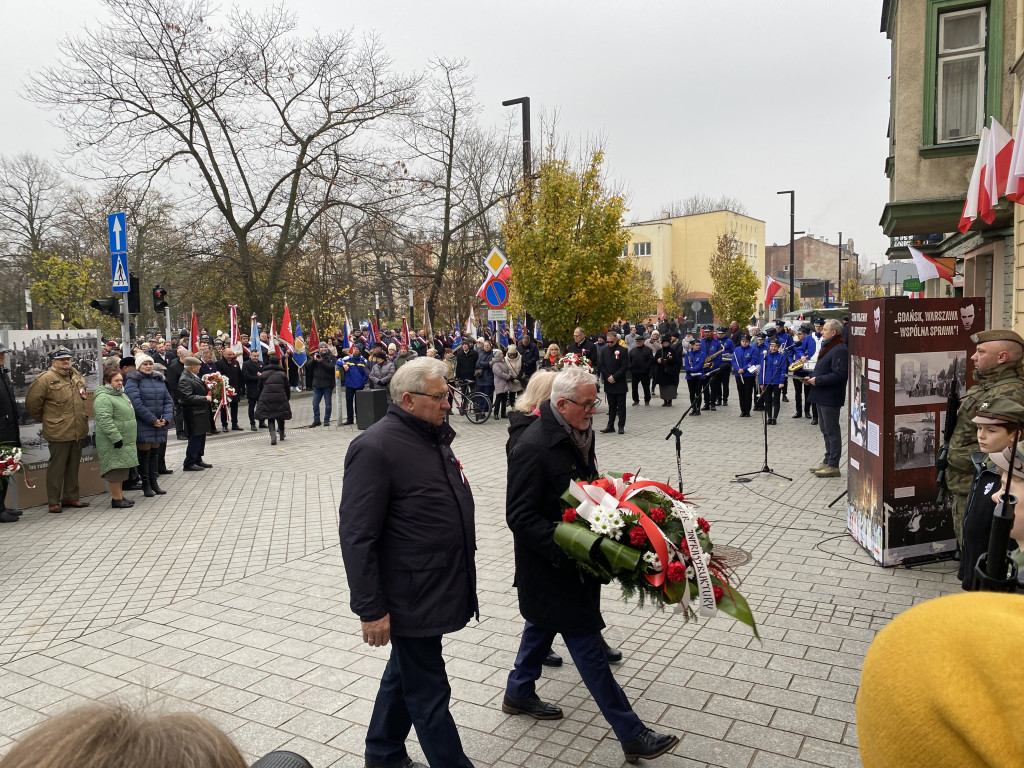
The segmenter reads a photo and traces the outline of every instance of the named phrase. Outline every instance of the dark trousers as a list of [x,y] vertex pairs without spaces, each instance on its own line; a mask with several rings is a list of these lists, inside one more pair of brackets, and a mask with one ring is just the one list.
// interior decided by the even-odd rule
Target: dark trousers
[[730,384],[732,369],[732,365],[726,364],[719,368],[716,373],[716,377],[720,383],[721,387],[721,400],[723,405],[728,403],[730,392]]
[[755,380],[753,376],[742,376],[737,378],[736,385],[741,412],[741,414],[749,414],[751,411]]
[[0,475],[0,511],[7,509],[6,504],[6,496],[9,486],[10,476]]
[[767,413],[767,418],[772,419],[777,419],[781,403],[781,388],[777,385],[773,384],[766,386],[765,390],[761,393],[762,402]]
[[258,402],[258,398],[248,398],[248,417],[251,425],[255,425],[256,421],[255,410]]
[[802,382],[799,378],[794,378],[793,380],[795,404],[796,414],[803,414],[803,398],[804,386]]
[[697,378],[689,378],[686,380],[689,396],[689,400],[694,409],[694,415],[699,415],[701,406],[701,400],[704,380]]
[[176,402],[173,405],[173,413],[172,417],[176,431],[176,435],[184,434],[185,431],[184,426],[184,415],[181,405]]
[[649,403],[651,399],[651,390],[649,378],[649,374],[633,374],[632,383],[632,400],[635,404],[639,402],[639,387],[642,386],[644,394],[644,402]]
[[47,497],[49,505],[53,506],[58,505],[62,501],[76,501],[80,499],[79,484],[78,480],[81,458],[81,443],[78,439],[72,441],[48,442],[50,457],[47,467],[46,480]]
[[356,394],[359,390],[346,387],[345,391],[346,409],[346,418],[348,423],[353,423],[355,416],[355,400]]
[[842,443],[839,416],[841,410],[839,406],[830,406],[811,404],[816,407],[820,430],[824,438],[825,446],[825,452],[824,463],[831,467],[838,467],[840,462]]
[[433,766],[450,766],[454,768],[472,768],[472,763],[464,753],[458,731],[449,709],[451,691],[442,654],[442,636],[408,638],[391,636],[391,655],[382,677],[367,731],[365,761],[383,765],[396,765],[407,757],[405,742],[411,728],[415,727],[418,739],[428,763]]
[[605,397],[608,407],[608,428],[613,427],[617,416],[618,418],[618,427],[624,428],[626,417],[626,407],[627,393],[615,394],[606,392]]
[[496,394],[494,402],[493,413],[496,418],[505,418],[507,413],[507,409],[514,409],[517,392],[508,391],[507,392]]
[[230,410],[230,420],[232,426],[237,426],[238,422],[238,402],[236,398],[230,402],[226,407],[221,409],[220,418],[224,430],[228,430],[228,416]]
[[705,404],[716,405],[721,404],[722,400],[722,384],[720,376],[717,372],[709,372],[707,378],[709,384],[705,401]]
[[[562,633],[563,640],[583,681],[601,712],[621,743],[638,737],[646,727],[633,710],[624,692],[612,674],[602,645],[600,633],[585,635],[570,635]],[[525,699],[535,693],[535,682],[541,675],[542,663],[557,632],[539,627],[526,621],[514,668],[509,674],[506,690],[508,696],[517,699]]]
[[158,471],[161,472],[167,470],[165,457],[166,455],[167,442],[161,442],[158,447]]
[[206,433],[202,434],[189,436],[186,448],[186,452],[183,466],[186,467],[201,463],[205,451]]
[[321,423],[320,414],[320,401],[324,400],[324,422],[330,422],[332,414],[333,399],[334,391],[334,387],[313,387],[313,423]]

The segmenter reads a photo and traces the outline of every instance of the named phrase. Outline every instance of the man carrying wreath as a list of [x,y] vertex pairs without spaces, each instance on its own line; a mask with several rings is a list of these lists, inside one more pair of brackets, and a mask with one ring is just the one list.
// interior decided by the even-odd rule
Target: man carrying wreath
[[600,579],[580,569],[554,540],[554,531],[564,512],[561,497],[572,480],[588,479],[597,475],[592,419],[601,401],[597,396],[596,378],[581,367],[571,365],[556,376],[549,401],[539,404],[540,416],[525,431],[509,457],[506,518],[513,535],[520,611],[526,621],[514,668],[509,674],[502,710],[510,714],[525,714],[539,720],[559,719],[564,715],[558,706],[540,700],[534,689],[541,672],[541,666],[555,635],[560,633],[585,684],[621,743],[627,762],[658,757],[678,744],[678,737],[655,733],[639,719],[612,673],[601,640]]

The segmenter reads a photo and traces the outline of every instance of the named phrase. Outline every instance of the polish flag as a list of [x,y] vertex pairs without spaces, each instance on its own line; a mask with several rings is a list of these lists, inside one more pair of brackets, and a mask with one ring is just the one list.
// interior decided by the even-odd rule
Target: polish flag
[[932,279],[942,279],[952,283],[953,274],[953,270],[939,260],[928,256],[924,254],[919,250],[911,246],[909,250],[918,272],[918,276],[921,281]]
[[983,170],[987,160],[990,135],[988,127],[983,127],[981,133],[978,153],[972,174],[963,211],[957,229],[962,233],[966,233],[978,217],[980,192],[981,191]]
[[190,333],[190,352],[193,354],[199,354],[199,331],[196,313],[193,306],[192,311]]
[[1016,132],[1010,165],[1006,187],[1006,197],[1013,202],[1020,202],[1024,197],[1024,99],[1022,99],[1021,110],[1017,121]]
[[998,204],[1001,195],[1006,188],[1015,141],[994,117],[991,120],[990,134],[987,155],[979,197],[979,213],[984,223],[991,224],[995,219],[994,207]]
[[766,285],[764,301],[764,306],[767,308],[771,303],[776,295],[782,287],[780,283],[769,276],[766,276]]

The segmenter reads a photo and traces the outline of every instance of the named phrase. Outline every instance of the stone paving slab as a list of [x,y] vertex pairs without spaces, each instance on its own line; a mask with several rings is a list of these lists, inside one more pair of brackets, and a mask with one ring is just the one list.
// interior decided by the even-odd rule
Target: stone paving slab
[[[206,457],[215,469],[166,477],[167,496],[138,500],[130,511],[111,510],[103,495],[88,509],[49,515],[43,507],[28,510],[19,524],[0,527],[0,752],[48,716],[86,701],[115,699],[199,712],[225,728],[249,759],[281,747],[303,753],[316,767],[361,766],[364,733],[388,651],[362,645],[357,618],[349,612],[347,584],[336,536],[344,454],[356,428],[297,429],[312,420],[310,399],[300,394],[285,441],[270,447],[267,433],[233,432],[209,438]],[[894,615],[923,600],[959,590],[952,564],[936,564],[913,569],[881,569],[845,532],[845,502],[827,507],[845,489],[845,478],[821,480],[806,472],[822,455],[821,433],[806,420],[790,420],[786,403],[778,427],[769,427],[769,466],[792,481],[762,473],[737,484],[734,473],[758,471],[764,463],[762,424],[731,406],[682,423],[684,484],[712,524],[713,540],[749,551],[752,561],[736,569],[759,622],[761,641],[729,618],[684,624],[676,614],[622,602],[614,586],[605,589],[606,637],[626,654],[614,671],[642,718],[653,727],[681,735],[679,746],[654,764],[667,767],[858,766],[854,705],[862,659],[872,638]],[[516,651],[521,623],[512,582],[512,538],[504,522],[506,422],[472,425],[456,418],[455,451],[464,463],[476,500],[481,621],[445,638],[445,654],[453,690],[452,710],[469,755],[481,767],[621,766],[622,752],[570,663],[544,673],[538,693],[566,709],[565,720],[539,723],[500,712],[504,682]],[[626,435],[598,435],[599,465],[674,482],[675,456],[666,434],[682,410],[640,406],[629,408]],[[180,463],[185,445],[174,441],[167,452],[171,467]],[[413,740],[411,754],[423,758]]]

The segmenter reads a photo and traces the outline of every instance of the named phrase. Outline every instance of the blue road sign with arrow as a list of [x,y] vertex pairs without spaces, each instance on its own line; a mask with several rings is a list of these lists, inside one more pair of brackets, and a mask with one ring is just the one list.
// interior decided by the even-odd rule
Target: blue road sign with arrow
[[126,233],[125,212],[108,214],[108,233],[111,253],[124,253],[127,251],[126,242]]

